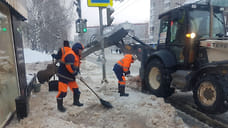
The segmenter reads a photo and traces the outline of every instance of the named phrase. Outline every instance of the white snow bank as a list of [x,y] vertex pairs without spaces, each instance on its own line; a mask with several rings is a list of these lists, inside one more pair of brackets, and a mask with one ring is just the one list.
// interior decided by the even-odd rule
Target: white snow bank
[[191,1],[187,1],[183,4],[188,4],[197,2],[198,1],[200,0],[189,0]]
[[24,51],[25,63],[34,63],[38,62],[51,61],[52,59],[51,55],[43,53],[36,51],[30,50],[32,49],[25,48]]

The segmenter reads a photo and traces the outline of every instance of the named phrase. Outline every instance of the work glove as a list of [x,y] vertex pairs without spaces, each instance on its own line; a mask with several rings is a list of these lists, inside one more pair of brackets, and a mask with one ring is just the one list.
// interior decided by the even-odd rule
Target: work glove
[[75,72],[75,73],[72,74],[75,76],[77,75],[80,74],[80,70],[79,67],[74,67],[75,69],[74,68]]
[[52,58],[56,58],[56,54],[51,54]]
[[130,71],[126,71],[128,72],[124,72],[125,77],[126,76],[130,74]]
[[126,77],[132,77],[132,75],[131,74],[127,74]]
[[82,80],[80,79],[84,79],[83,78],[79,72],[76,76],[76,78]]
[[78,75],[78,72],[76,72],[71,75],[76,76]]
[[78,74],[82,74],[80,72],[80,68],[77,69]]

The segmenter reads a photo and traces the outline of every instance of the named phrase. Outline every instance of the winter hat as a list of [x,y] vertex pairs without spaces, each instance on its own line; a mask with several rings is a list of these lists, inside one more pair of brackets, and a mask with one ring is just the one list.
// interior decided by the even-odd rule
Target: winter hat
[[63,43],[64,47],[70,47],[69,42],[70,41],[64,40]]
[[78,55],[79,53],[79,49],[83,50],[84,48],[84,46],[80,43],[75,43],[72,47],[72,49],[75,53],[76,54]]

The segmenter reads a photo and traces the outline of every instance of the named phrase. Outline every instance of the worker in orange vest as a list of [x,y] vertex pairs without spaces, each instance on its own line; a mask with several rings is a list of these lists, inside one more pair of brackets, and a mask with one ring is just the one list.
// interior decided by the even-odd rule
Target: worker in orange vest
[[125,76],[129,76],[130,74],[130,69],[129,71],[132,62],[133,64],[134,62],[137,58],[135,55],[128,54],[127,53],[124,57],[115,64],[113,70],[115,73],[115,74],[119,81],[118,82],[118,91],[120,94],[120,96],[127,96],[130,94],[126,93],[125,94],[125,89],[126,81]]
[[56,60],[60,60],[62,56],[70,50],[71,50],[69,43],[69,41],[65,40],[64,39],[63,45],[64,47],[59,49],[57,54],[52,54],[52,57],[56,59]]
[[81,43],[77,43],[73,45],[72,50],[70,50],[62,56],[60,66],[58,69],[58,73],[57,74],[59,78],[59,80],[58,93],[56,97],[57,99],[57,107],[60,112],[65,112],[66,110],[64,106],[63,105],[63,99],[67,94],[67,87],[69,86],[71,90],[73,93],[73,105],[79,106],[83,106],[83,104],[79,102],[80,94],[79,88],[78,85],[75,80],[75,76],[79,74],[80,62],[80,57],[84,48],[84,47]]

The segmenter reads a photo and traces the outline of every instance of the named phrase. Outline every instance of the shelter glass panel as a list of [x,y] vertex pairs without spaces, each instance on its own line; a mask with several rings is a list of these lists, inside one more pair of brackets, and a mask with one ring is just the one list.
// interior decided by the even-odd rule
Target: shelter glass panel
[[0,1],[0,127],[9,116],[13,112],[15,111],[15,99],[18,95],[19,93],[16,70],[15,54],[14,49],[13,41],[13,37],[11,25],[11,21],[9,9],[2,3]]

